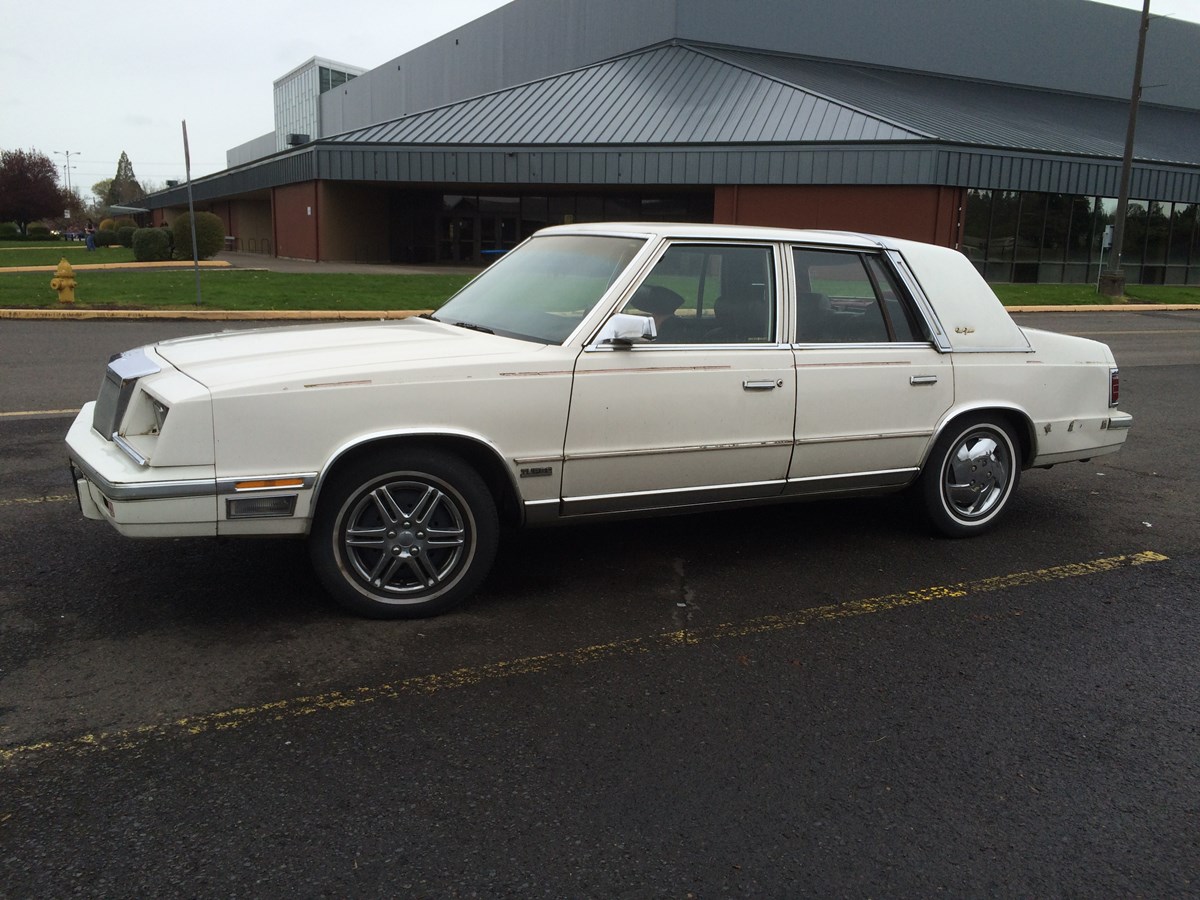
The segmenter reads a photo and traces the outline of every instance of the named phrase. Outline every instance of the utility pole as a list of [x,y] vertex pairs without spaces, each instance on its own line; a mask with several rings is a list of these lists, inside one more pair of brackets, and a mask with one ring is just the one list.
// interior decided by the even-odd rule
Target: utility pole
[[72,167],[70,163],[70,159],[72,155],[78,156],[82,153],[67,150],[69,151],[54,151],[56,155],[62,155],[66,157],[66,164],[63,166],[66,174],[66,182],[68,193],[72,193],[72,189],[70,171]]
[[1098,284],[1099,293],[1112,297],[1123,297],[1126,281],[1121,267],[1125,224],[1129,198],[1138,106],[1142,91],[1142,78],[1146,39],[1150,21],[1150,0],[1143,0],[1143,5],[1137,50],[1118,200],[1108,271],[1101,274]]

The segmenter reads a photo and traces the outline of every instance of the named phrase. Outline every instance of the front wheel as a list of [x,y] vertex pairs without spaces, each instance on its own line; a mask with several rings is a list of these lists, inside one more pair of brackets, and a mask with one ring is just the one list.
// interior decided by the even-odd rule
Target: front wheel
[[315,572],[335,600],[352,611],[373,618],[416,618],[441,614],[464,600],[479,586],[494,561],[498,544],[499,525],[495,501],[479,474],[459,458],[425,451],[383,451],[370,455],[334,477],[322,493],[310,538],[310,550]]
[[953,422],[936,442],[920,478],[919,489],[925,512],[934,528],[946,536],[965,537],[981,533],[990,528],[1005,510],[1019,481],[1020,465],[1016,439],[1009,425],[997,416],[976,415]]

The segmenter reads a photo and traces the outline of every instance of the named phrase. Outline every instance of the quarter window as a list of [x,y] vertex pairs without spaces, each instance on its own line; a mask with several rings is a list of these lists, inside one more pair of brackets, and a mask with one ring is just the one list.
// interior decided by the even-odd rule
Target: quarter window
[[625,305],[624,312],[655,317],[659,344],[731,343],[740,344],[776,343],[776,334],[773,250],[766,246],[688,245],[672,245]]

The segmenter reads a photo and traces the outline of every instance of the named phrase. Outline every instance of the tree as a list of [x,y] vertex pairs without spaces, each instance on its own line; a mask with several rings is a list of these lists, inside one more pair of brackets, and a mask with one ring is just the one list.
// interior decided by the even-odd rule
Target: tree
[[92,185],[91,189],[95,197],[99,198],[101,204],[107,202],[105,199],[111,191],[114,179],[109,178],[99,181]]
[[106,193],[100,195],[105,206],[122,205],[130,205],[145,198],[145,192],[135,177],[133,167],[127,155],[123,150],[119,159],[116,174],[109,184]]
[[60,217],[70,202],[59,185],[57,168],[51,159],[39,151],[0,151],[0,221],[15,221],[24,235],[28,224],[45,218]]

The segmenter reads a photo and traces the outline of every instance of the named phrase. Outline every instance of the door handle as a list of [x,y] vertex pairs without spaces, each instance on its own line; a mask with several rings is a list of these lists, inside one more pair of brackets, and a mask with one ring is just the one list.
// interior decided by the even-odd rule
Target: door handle
[[772,390],[783,385],[783,379],[771,381],[757,381],[743,380],[743,389],[749,391],[763,391]]
[[917,375],[910,377],[910,385],[917,385],[934,384],[938,382],[938,375]]

